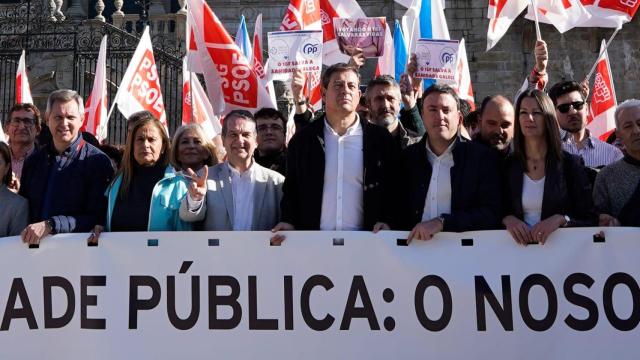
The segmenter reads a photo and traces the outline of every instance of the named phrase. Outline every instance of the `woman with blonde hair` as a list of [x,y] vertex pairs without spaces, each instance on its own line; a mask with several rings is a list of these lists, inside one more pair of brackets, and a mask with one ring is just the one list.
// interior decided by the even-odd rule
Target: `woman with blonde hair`
[[[185,231],[193,229],[191,224],[180,220],[179,215],[180,202],[188,192],[189,181],[180,172],[176,172],[170,164],[170,159],[180,169],[194,168],[198,169],[214,161],[214,157],[202,130],[193,126],[179,129],[174,141],[175,146],[172,150],[169,138],[162,124],[147,112],[133,114],[129,121],[135,124],[132,128],[130,135],[127,139],[120,169],[113,182],[107,191],[108,203],[107,219],[105,227],[105,231]],[[102,228],[97,225],[89,241],[96,241]]]

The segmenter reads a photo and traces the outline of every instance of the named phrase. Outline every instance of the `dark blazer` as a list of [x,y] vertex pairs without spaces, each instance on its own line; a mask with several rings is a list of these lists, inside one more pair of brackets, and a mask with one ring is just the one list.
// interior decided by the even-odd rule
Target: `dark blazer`
[[[497,168],[497,155],[484,146],[458,138],[452,152],[455,165],[451,168],[451,214],[442,214],[444,221],[444,231],[457,232],[494,229],[499,228],[501,217],[501,195],[500,178]],[[403,198],[404,202],[403,228],[409,230],[422,221],[423,212],[432,172],[432,168],[428,160],[426,145],[428,137],[427,133],[419,142],[411,145],[403,151],[403,165],[406,184]]]
[[[581,162],[581,158],[563,151],[563,161],[558,161],[549,157],[546,161],[545,169],[545,180],[542,207],[541,220],[557,214],[569,216],[571,220],[567,226],[591,226],[597,224],[596,217],[593,207],[591,186]],[[507,160],[507,166],[505,190],[505,215],[512,215],[522,220],[524,218],[522,204],[522,195],[524,168],[522,162],[514,156],[510,156]]]
[[[325,157],[324,134],[325,121],[323,117],[298,130],[289,143],[287,154],[287,175],[283,186],[282,213],[282,221],[292,224],[298,230],[318,230],[320,226],[321,211],[324,182]],[[393,227],[396,219],[397,188],[396,179],[399,172],[398,162],[399,154],[398,145],[386,129],[369,123],[365,120],[360,119],[363,130],[363,190],[364,230],[371,230],[376,222],[385,222]]]

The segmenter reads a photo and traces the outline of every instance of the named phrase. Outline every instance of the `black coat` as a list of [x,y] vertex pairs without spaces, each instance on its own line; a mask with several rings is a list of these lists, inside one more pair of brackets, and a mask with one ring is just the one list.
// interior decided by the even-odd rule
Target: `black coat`
[[[442,214],[444,221],[444,231],[458,232],[480,230],[486,230],[499,228],[501,217],[501,177],[498,172],[498,161],[495,152],[482,145],[458,138],[452,152],[455,165],[451,169],[451,214]],[[432,167],[428,160],[426,145],[428,135],[424,135],[420,142],[409,146],[403,153],[403,174],[408,185],[404,187],[403,226],[407,231],[422,221],[423,212],[432,172]]]
[[[563,151],[563,160],[548,158],[545,165],[545,180],[542,207],[541,220],[557,214],[570,216],[571,222],[566,226],[592,226],[597,224],[592,201],[592,189],[584,168],[581,164],[581,158]],[[524,217],[522,203],[522,195],[524,168],[522,162],[514,156],[510,156],[507,162],[507,166],[505,190],[505,215],[512,215],[522,220]]]
[[[298,130],[291,140],[287,152],[287,175],[283,184],[282,221],[292,224],[298,230],[319,230],[320,226],[321,212],[324,183],[325,156],[324,135],[325,120],[323,118],[314,121],[302,129]],[[376,222],[385,222],[393,227],[396,220],[397,189],[396,178],[399,173],[398,161],[399,155],[398,145],[386,129],[360,119],[363,130],[363,190],[364,230],[371,230]]]

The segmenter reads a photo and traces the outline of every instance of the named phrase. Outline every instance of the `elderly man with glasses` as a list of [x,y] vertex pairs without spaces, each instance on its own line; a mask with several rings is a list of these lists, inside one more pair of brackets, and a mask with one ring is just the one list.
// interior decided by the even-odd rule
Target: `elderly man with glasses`
[[572,154],[582,157],[587,167],[596,168],[600,168],[621,159],[623,156],[622,152],[617,148],[592,136],[587,128],[588,112],[588,107],[586,101],[587,95],[583,93],[583,87],[578,83],[574,81],[564,81],[554,85],[549,91],[549,95],[553,102],[556,109],[556,115],[560,126],[566,133],[561,133],[563,146],[564,150]]

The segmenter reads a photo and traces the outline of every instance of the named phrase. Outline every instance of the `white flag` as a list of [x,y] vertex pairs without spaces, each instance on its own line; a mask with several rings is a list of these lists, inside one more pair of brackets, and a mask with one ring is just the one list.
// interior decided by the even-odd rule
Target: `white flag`
[[95,74],[92,91],[86,101],[85,108],[84,121],[82,131],[87,131],[94,135],[100,141],[104,140],[107,135],[107,92],[106,67],[107,35],[104,35],[101,42],[99,53],[96,65]]
[[33,104],[33,101],[26,71],[25,56],[25,52],[23,49],[21,56],[19,60],[18,67],[16,75],[16,103],[29,103]]

